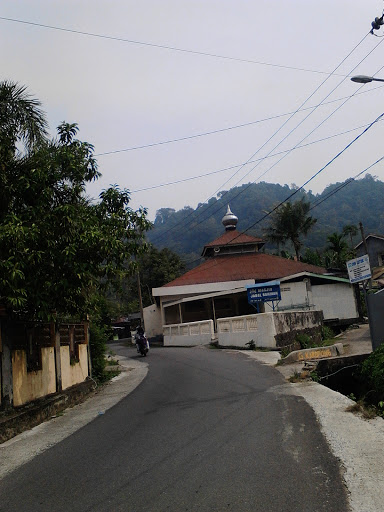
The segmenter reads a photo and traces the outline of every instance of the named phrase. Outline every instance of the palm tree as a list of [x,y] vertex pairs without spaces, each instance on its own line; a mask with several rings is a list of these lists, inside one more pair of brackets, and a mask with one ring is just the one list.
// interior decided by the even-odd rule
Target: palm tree
[[31,97],[26,91],[26,87],[18,84],[19,83],[5,80],[0,83],[0,146],[3,151],[6,145],[8,150],[13,149],[15,152],[17,142],[22,142],[27,150],[31,150],[34,145],[46,137],[47,133],[47,123],[44,112],[40,108],[41,103],[36,99]]
[[342,268],[345,264],[348,247],[347,243],[344,239],[344,235],[334,232],[326,238],[330,245],[325,249],[332,252],[335,256],[335,260],[338,268]]
[[10,81],[1,81],[0,86],[0,180],[2,191],[0,195],[0,219],[8,210],[10,198],[7,193],[12,189],[12,184],[18,176],[22,175],[28,160],[28,155],[35,146],[46,139],[47,131],[47,123],[45,115],[40,106],[40,102],[29,95],[26,91],[26,87]]
[[289,240],[293,245],[297,260],[300,261],[300,250],[302,246],[301,236],[306,236],[317,220],[309,216],[310,204],[304,198],[293,203],[287,202],[277,209],[272,216],[271,222],[265,233],[267,239],[274,243],[285,243]]
[[350,225],[345,225],[342,230],[343,236],[347,237],[348,235],[350,238],[350,246],[352,252],[353,250],[354,245],[353,242],[353,237],[357,235],[358,231],[358,229],[355,225],[349,224]]

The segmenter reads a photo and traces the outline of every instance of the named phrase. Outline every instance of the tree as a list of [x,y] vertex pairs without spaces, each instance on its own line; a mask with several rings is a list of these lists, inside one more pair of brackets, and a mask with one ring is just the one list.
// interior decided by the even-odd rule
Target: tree
[[[150,226],[144,207],[134,212],[129,206],[129,191],[114,186],[102,192],[99,202],[93,202],[85,196],[85,184],[100,177],[93,153],[93,146],[76,138],[78,129],[76,124],[62,123],[58,128],[58,137],[52,141],[44,138],[45,121],[40,123],[40,136],[25,134],[32,124],[20,122],[15,114],[15,122],[1,120],[0,141],[0,152],[8,157],[1,162],[1,188],[6,200],[6,209],[0,212],[0,301],[16,314],[28,317],[45,319],[50,318],[54,309],[59,315],[70,315],[81,316],[91,312],[93,295],[101,288],[105,288],[132,273],[136,267],[132,258],[145,250],[144,233]],[[21,157],[16,146],[23,140],[27,140],[26,151]],[[0,113],[18,112],[17,108],[1,105]],[[7,124],[13,129],[13,135],[8,137],[4,131]],[[35,101],[34,106],[38,107],[39,103]]]
[[[137,259],[137,264],[140,277],[143,305],[145,307],[153,303],[152,290],[154,288],[160,287],[180,276],[185,269],[184,263],[178,255],[169,249],[165,248],[160,250],[153,246],[150,246],[147,252],[140,255]],[[131,312],[138,311],[139,307],[138,299],[137,276],[132,276],[129,280],[124,283],[124,299],[123,310]]]
[[26,88],[16,83],[4,80],[0,85],[0,185],[1,189],[0,200],[0,221],[8,210],[12,195],[14,174],[19,173],[24,163],[25,155],[32,151],[35,146],[46,138],[47,121],[44,114],[40,107],[40,102],[27,94]]
[[349,225],[345,225],[342,230],[343,236],[345,237],[349,236],[350,238],[350,248],[352,252],[354,247],[353,241],[353,237],[357,235],[358,231],[358,229],[355,225],[351,224],[347,224]]
[[326,238],[330,245],[325,249],[335,255],[334,257],[334,261],[339,269],[340,268],[344,267],[347,255],[348,245],[344,239],[344,235],[334,232]]
[[317,220],[308,215],[310,208],[310,204],[304,198],[293,203],[289,202],[285,203],[273,213],[269,227],[265,230],[265,235],[267,239],[274,243],[280,244],[284,244],[289,240],[292,244],[295,251],[297,260],[300,260],[300,250],[302,246],[301,236],[306,236]]

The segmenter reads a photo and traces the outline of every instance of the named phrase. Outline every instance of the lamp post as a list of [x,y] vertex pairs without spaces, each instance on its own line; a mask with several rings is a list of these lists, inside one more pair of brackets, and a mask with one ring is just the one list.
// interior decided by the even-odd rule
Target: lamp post
[[384,79],[381,79],[368,76],[364,75],[359,75],[351,77],[351,81],[364,84],[367,83],[369,83],[373,81],[384,82]]

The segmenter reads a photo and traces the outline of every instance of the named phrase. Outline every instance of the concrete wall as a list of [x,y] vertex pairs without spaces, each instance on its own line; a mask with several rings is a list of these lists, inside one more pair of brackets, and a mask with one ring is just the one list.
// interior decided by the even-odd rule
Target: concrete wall
[[293,312],[284,312],[266,313],[221,319],[217,319],[218,342],[220,346],[233,346],[246,348],[248,342],[254,341],[256,347],[277,348],[290,343],[290,338],[294,338],[297,333],[311,331],[320,328],[322,323],[322,314],[318,311],[297,311]]
[[143,309],[144,323],[146,335],[149,340],[157,336],[162,335],[162,330],[161,311],[159,307],[155,304],[154,304],[147,307]]
[[70,351],[69,346],[60,346],[61,368],[62,388],[66,389],[76,384],[83,382],[87,378],[88,374],[88,360],[87,345],[83,344],[79,344],[78,348],[79,352],[79,361],[72,364],[70,362]]
[[[298,306],[304,307],[313,304],[312,299],[312,293],[310,290],[310,285],[305,282],[302,281],[298,282],[281,282],[280,286],[281,290],[281,301],[278,303],[277,310],[282,310],[292,308],[298,308]],[[265,312],[273,311],[271,304],[265,303]]]
[[[384,240],[369,236],[368,236],[366,240],[368,249],[368,254],[371,267],[375,267],[383,265],[384,245]],[[357,257],[364,255],[366,253],[363,243],[357,249],[356,253]]]
[[209,344],[214,338],[214,328],[212,320],[207,320],[203,321],[179,324],[165,325],[163,326],[164,346],[192,346]]
[[323,310],[324,320],[339,318],[341,320],[354,319],[359,317],[353,286],[347,283],[338,282],[334,284],[314,285],[312,287],[313,302],[317,310]]
[[220,346],[225,346],[246,347],[247,343],[253,340],[257,347],[263,347],[276,348],[276,343],[274,337],[276,333],[273,317],[273,313],[263,313],[259,314],[217,319],[217,328],[218,342]]
[[13,389],[13,406],[19,406],[41,397],[56,392],[55,368],[54,347],[41,347],[42,370],[27,372],[26,354],[24,350],[14,350],[12,353],[12,367]]

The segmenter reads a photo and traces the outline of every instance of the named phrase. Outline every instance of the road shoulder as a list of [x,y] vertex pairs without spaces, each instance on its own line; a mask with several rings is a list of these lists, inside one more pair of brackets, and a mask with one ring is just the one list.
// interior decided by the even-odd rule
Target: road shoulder
[[89,398],[82,403],[66,410],[61,415],[56,417],[16,436],[0,445],[0,479],[46,450],[58,443],[101,415],[134,390],[148,374],[148,364],[119,355],[119,364],[125,369],[118,376],[113,378],[110,382],[98,390]]
[[[318,383],[307,381],[296,383],[288,384],[280,389],[280,393],[288,393],[303,397],[312,408],[317,418],[324,436],[328,443],[333,454],[339,459],[345,484],[349,494],[351,512],[379,512],[383,511],[384,495],[384,474],[382,468],[384,457],[384,422],[382,418],[366,419],[347,410],[355,402],[345,396]],[[297,363],[285,366],[276,366],[276,355],[271,352],[252,352],[244,351],[243,353],[263,364],[274,366],[286,379],[297,370],[302,368],[302,363]]]

